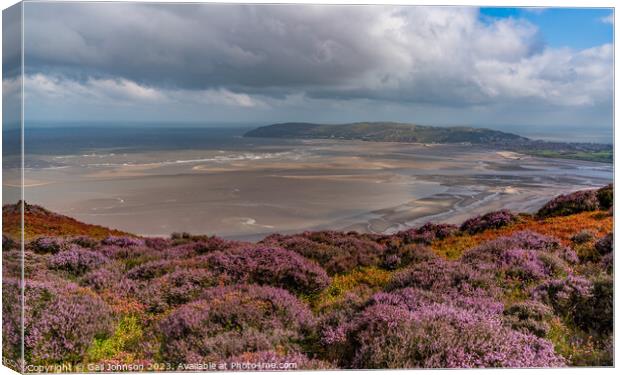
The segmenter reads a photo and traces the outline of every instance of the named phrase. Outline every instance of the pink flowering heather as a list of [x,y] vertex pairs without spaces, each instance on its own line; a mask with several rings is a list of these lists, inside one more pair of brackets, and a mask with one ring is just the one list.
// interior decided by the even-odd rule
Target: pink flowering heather
[[519,231],[514,233],[508,237],[501,237],[497,240],[512,244],[512,247],[519,247],[527,249],[542,251],[558,251],[562,246],[560,240],[554,237],[541,234],[534,231],[527,230],[523,231]]
[[429,261],[437,257],[433,251],[427,246],[420,244],[410,244],[402,246],[388,246],[383,255],[383,260],[380,266],[385,269],[392,270],[400,268],[415,263]]
[[54,237],[40,237],[35,240],[29,243],[28,246],[30,248],[35,252],[40,253],[49,253],[53,254],[57,253],[62,250],[64,246],[64,242],[62,239]]
[[162,257],[162,251],[156,250],[142,246],[134,247],[122,247],[114,245],[104,245],[97,248],[99,252],[111,259],[117,259],[130,264],[139,263],[143,263],[149,260],[158,259]]
[[598,210],[600,207],[596,190],[583,190],[572,193],[558,196],[544,205],[537,213],[537,216],[542,217],[564,216],[578,213],[586,211],[591,211]]
[[174,363],[205,361],[214,361],[250,352],[270,351],[276,348],[298,349],[298,344],[309,331],[314,321],[310,310],[292,295],[286,291],[278,288],[247,285],[249,286],[219,287],[207,289],[204,295],[204,300],[199,300],[177,308],[160,324],[163,337],[161,352],[163,359]]
[[499,210],[501,211],[492,212],[471,218],[462,223],[459,230],[472,234],[478,233],[490,229],[495,229],[500,228],[515,222],[517,218],[516,216],[508,210]]
[[100,241],[104,245],[111,245],[121,247],[127,247],[144,246],[144,240],[132,237],[122,236],[110,236]]
[[592,297],[592,282],[584,277],[573,275],[569,275],[563,279],[555,279],[546,282],[537,287],[533,294],[535,298],[548,304],[553,307],[558,311],[562,313],[568,314],[572,313],[577,305],[581,304]]
[[138,299],[144,303],[149,311],[156,312],[161,312],[166,310],[171,307],[176,306],[199,299],[205,289],[216,285],[223,280],[214,276],[210,271],[203,269],[178,269],[173,272],[149,281],[141,291],[137,293]]
[[570,275],[564,279],[552,280],[541,285],[533,292],[534,297],[552,307],[556,313],[571,320],[577,325],[585,329],[592,329],[599,332],[610,332],[613,328],[613,282],[611,276],[603,275],[593,281],[580,276]]
[[439,259],[418,263],[395,273],[387,287],[388,290],[409,287],[430,290],[440,293],[456,290],[463,294],[467,295],[473,293],[477,293],[478,289],[488,290],[492,290],[495,285],[494,281],[490,274],[477,270],[466,264],[454,261],[447,261]]
[[136,280],[148,280],[153,279],[174,271],[184,265],[181,262],[176,260],[161,259],[146,262],[130,269],[126,274],[128,278]]
[[611,332],[613,328],[613,278],[604,274],[592,280],[578,276],[570,275],[564,279],[553,280],[539,286],[533,293],[534,297],[550,306],[560,315],[572,320],[577,325],[585,329],[590,329],[602,333]]
[[101,266],[110,260],[101,253],[81,248],[75,245],[70,249],[54,254],[49,261],[49,267],[53,269],[66,271],[73,275],[81,275],[91,270]]
[[100,299],[92,294],[82,291],[73,284],[68,283],[55,285],[47,282],[28,281],[26,285],[24,303],[25,354],[27,363],[33,364],[65,362],[76,363],[82,360],[82,357],[96,336],[103,337],[112,333],[111,312],[107,305]]
[[188,258],[199,255],[217,251],[225,251],[243,246],[247,247],[249,245],[234,241],[229,241],[213,236],[209,237],[205,236],[201,236],[185,240],[177,241],[171,241],[171,245],[162,253],[163,257],[172,259],[181,258]]
[[290,236],[274,235],[265,238],[261,243],[271,246],[278,246],[296,252],[305,257],[316,261],[330,274],[344,273],[359,267],[374,266],[381,264],[386,247],[371,239],[367,236],[356,234],[345,234],[340,232],[324,231],[322,232],[304,232],[303,234]]
[[538,252],[532,250],[516,249],[509,249],[503,253],[498,261],[498,265],[507,276],[512,278],[516,278],[527,281],[532,280],[538,280],[553,275],[553,269],[548,269],[538,256]]
[[210,237],[202,239],[198,242],[196,242],[196,251],[198,254],[202,254],[215,251],[224,251],[242,246],[245,244],[237,241],[225,240],[219,237],[215,236],[210,236]]
[[98,291],[114,287],[117,285],[121,277],[120,272],[112,267],[108,268],[98,268],[91,271],[87,273],[81,278],[80,283],[81,285],[90,287]]
[[329,349],[323,353],[323,356],[329,358],[334,361],[343,354],[338,352],[334,345],[346,341],[346,335],[348,324],[350,324],[355,316],[369,303],[365,298],[353,293],[346,293],[343,298],[328,307],[321,310],[319,320],[317,324],[317,330],[319,337],[320,348],[324,349],[325,345],[329,345]]
[[456,308],[476,311],[478,314],[490,316],[497,316],[504,311],[504,304],[492,297],[488,293],[483,290],[479,289],[466,296],[453,289],[445,293],[436,293],[432,291],[415,288],[404,288],[395,290],[391,292],[379,292],[372,296],[366,305],[381,304],[398,306],[409,310],[414,311],[425,305],[434,304],[442,304],[452,306]]
[[217,251],[204,256],[210,270],[217,274],[224,274],[240,283],[247,283],[266,284],[281,287],[297,293],[312,293],[320,291],[328,285],[330,280],[325,271],[316,263],[308,260],[296,253],[285,249],[260,246],[241,248],[224,252]]
[[420,243],[430,245],[434,240],[439,239],[439,240],[444,239],[454,234],[458,231],[458,227],[456,225],[448,224],[435,224],[429,222],[418,228],[411,229],[397,233],[395,236],[401,238],[406,243]]
[[177,245],[163,249],[160,251],[162,259],[168,259],[172,260],[179,259],[188,259],[196,256],[202,252],[198,251],[204,247],[199,243],[193,242]]
[[[570,248],[563,246],[558,239],[553,237],[542,235],[532,231],[519,231],[509,236],[501,237],[496,239],[482,244],[477,247],[466,252],[462,258],[463,262],[475,265],[496,264],[509,261],[511,257],[508,253],[516,251],[524,254],[529,251],[537,257],[554,256],[563,260],[570,264],[575,264],[578,260],[576,253]],[[540,262],[546,263],[548,260],[541,259]]]
[[151,238],[145,238],[144,241],[144,245],[149,248],[156,250],[163,250],[172,247],[172,242],[170,239],[159,237],[153,237]]
[[555,354],[551,343],[535,336],[512,330],[504,326],[500,318],[443,304],[434,304],[422,305],[413,311],[393,305],[377,304],[368,307],[346,327],[346,342],[337,345],[349,347],[349,350],[339,349],[341,353],[349,353],[341,359],[341,366],[355,368],[457,368],[480,367],[555,367],[564,365],[564,359]]
[[78,236],[69,239],[69,243],[75,244],[83,248],[93,249],[97,247],[99,243],[100,242],[87,236]]
[[495,263],[497,270],[501,272],[510,279],[517,279],[526,282],[534,281],[551,278],[565,274],[568,270],[566,263],[553,254],[523,249],[510,249],[505,251],[499,259]]
[[22,357],[21,342],[21,334],[22,330],[21,309],[22,303],[21,294],[22,282],[19,277],[13,278],[4,277],[2,283],[2,352],[3,358],[7,358],[17,360]]
[[[26,243],[23,254],[12,239],[3,235],[3,355],[8,358],[21,357],[20,279],[22,258],[25,280],[25,360],[30,364],[84,363],[92,361],[109,364],[191,363],[222,362],[241,364],[240,370],[261,370],[253,366],[262,362],[293,363],[297,366],[277,369],[531,367],[553,367],[567,365],[613,365],[613,232],[599,238],[597,233],[611,222],[606,215],[596,215],[574,222],[578,229],[553,227],[556,220],[543,217],[590,210],[594,206],[606,207],[613,204],[613,188],[606,187],[597,191],[576,193],[554,199],[539,218],[525,219],[517,225],[535,229],[537,222],[544,222],[544,230],[561,234],[563,240],[527,229],[499,237],[490,231],[473,239],[470,234],[517,223],[518,217],[505,210],[468,219],[460,229],[453,225],[431,223],[394,234],[363,234],[354,232],[320,231],[289,235],[272,234],[257,244],[183,233],[167,238],[108,237],[102,241],[87,236],[40,237]],[[477,243],[456,260],[447,260],[434,251],[438,244],[442,252],[453,240],[460,249],[469,242]],[[570,237],[581,258],[563,241]],[[491,239],[478,244],[479,237]]]

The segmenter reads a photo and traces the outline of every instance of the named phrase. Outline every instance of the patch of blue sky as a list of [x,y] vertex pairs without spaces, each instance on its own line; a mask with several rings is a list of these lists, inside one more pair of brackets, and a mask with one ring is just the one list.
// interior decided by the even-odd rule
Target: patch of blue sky
[[484,22],[490,22],[498,18],[504,18],[525,19],[537,27],[542,39],[547,46],[555,48],[566,47],[579,50],[594,47],[613,42],[613,8],[564,8],[558,7],[550,8],[532,7],[528,8],[484,7],[480,9],[480,19]]

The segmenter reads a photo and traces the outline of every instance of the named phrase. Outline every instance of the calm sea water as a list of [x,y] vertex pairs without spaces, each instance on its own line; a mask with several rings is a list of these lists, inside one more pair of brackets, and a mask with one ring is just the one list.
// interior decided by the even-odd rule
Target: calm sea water
[[611,181],[614,166],[607,164],[505,155],[481,146],[449,145],[426,146],[413,144],[352,141],[242,138],[248,127],[204,128],[86,127],[28,128],[25,134],[26,155],[25,192],[27,201],[86,222],[147,235],[166,235],[173,232],[207,233],[242,239],[259,239],[272,232],[290,233],[314,229],[341,229],[375,232],[391,232],[432,220],[458,223],[472,215],[504,208],[520,212],[531,212],[555,195],[574,190],[605,185]]
[[[112,151],[135,152],[162,150],[208,149],[242,150],[261,145],[267,146],[274,143],[274,140],[255,138],[242,138],[242,134],[258,126],[246,126],[190,127],[184,124],[169,124],[120,126],[116,124],[75,124],[71,126],[52,126],[48,124],[39,124],[25,128],[25,154],[61,155],[85,153],[103,149]],[[591,128],[573,127],[508,126],[495,129],[514,133],[535,139],[571,142],[577,140],[581,142],[613,143],[613,129]],[[9,155],[19,151],[15,140],[19,139],[15,130],[4,131],[3,154]],[[276,140],[277,145],[287,144],[287,140]],[[296,142],[291,140],[291,144]]]
[[556,127],[525,125],[513,125],[515,126],[495,127],[494,129],[502,131],[514,133],[528,138],[548,141],[567,142],[585,142],[609,144],[613,144],[613,125],[603,128],[599,127],[583,126],[568,126]]
[[242,149],[251,147],[257,144],[263,144],[268,145],[271,141],[264,139],[243,138],[242,135],[252,128],[155,128],[133,127],[81,127],[39,128],[25,129],[25,149],[27,154],[62,155],[86,153],[91,151],[104,149],[109,151],[138,152],[163,150],[213,149]]

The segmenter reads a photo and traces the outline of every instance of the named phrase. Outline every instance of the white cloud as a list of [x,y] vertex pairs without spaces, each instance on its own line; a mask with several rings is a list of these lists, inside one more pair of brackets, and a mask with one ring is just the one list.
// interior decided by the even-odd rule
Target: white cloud
[[179,5],[112,3],[33,3],[27,12],[26,61],[33,61],[28,70],[38,72],[29,77],[28,93],[36,93],[51,102],[68,98],[83,102],[87,100],[118,104],[136,103],[146,106],[188,105],[230,108],[233,115],[236,110],[250,110],[304,108],[314,105],[315,113],[330,102],[343,109],[348,100],[357,111],[359,102],[373,107],[385,102],[395,106],[423,105],[483,112],[484,108],[516,107],[526,111],[535,106],[595,108],[611,105],[613,60],[610,44],[581,51],[545,46],[535,25],[524,20],[512,19],[481,20],[478,10],[472,7],[307,6],[263,5]]
[[[25,98],[35,98],[49,101],[58,100],[65,100],[81,102],[86,101],[92,101],[103,104],[126,105],[140,104],[145,105],[156,105],[178,103],[197,103],[238,107],[257,107],[266,105],[260,100],[247,94],[234,92],[223,88],[218,89],[196,90],[165,89],[145,86],[123,78],[113,79],[105,79],[89,78],[83,82],[61,76],[52,76],[39,73],[27,76],[25,82]],[[3,81],[3,89],[7,91],[13,90],[20,83],[17,79]]]
[[266,105],[262,100],[254,96],[243,93],[237,93],[224,88],[220,88],[218,89],[194,90],[171,90],[166,92],[166,96],[172,100],[179,102],[186,102],[201,103],[213,105],[222,105],[236,107],[243,107],[247,108],[262,107]]
[[125,99],[143,101],[155,101],[162,100],[164,97],[162,93],[154,88],[143,86],[135,82],[125,79],[92,79],[92,78],[87,81],[86,86],[92,90],[100,92],[101,94],[111,98]]
[[104,103],[125,104],[151,102],[156,102],[164,100],[164,95],[157,89],[141,85],[137,83],[123,78],[109,79],[101,79],[91,77],[84,81],[69,79],[61,75],[47,75],[40,73],[30,75],[26,75],[24,85],[24,93],[26,98],[34,96],[51,100],[87,100],[100,101]]
[[2,88],[3,98],[11,96],[18,96],[21,92],[21,87],[22,83],[20,78],[18,75],[17,77],[5,78],[2,81]]
[[484,61],[477,64],[476,73],[480,87],[491,96],[518,99],[528,98],[541,100],[549,104],[569,106],[585,106],[610,100],[612,89],[612,72],[611,45],[602,46],[577,52],[566,49],[548,49],[543,52],[521,60],[517,62],[504,63],[496,61]]
[[608,15],[604,17],[600,18],[601,22],[613,25],[614,23],[614,14],[613,12]]

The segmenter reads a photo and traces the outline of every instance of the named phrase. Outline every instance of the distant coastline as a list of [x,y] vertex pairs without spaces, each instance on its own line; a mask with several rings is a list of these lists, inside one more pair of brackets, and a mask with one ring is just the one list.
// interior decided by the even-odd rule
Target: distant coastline
[[552,158],[569,159],[609,163],[613,162],[613,144],[577,142],[560,142],[530,139],[516,134],[484,128],[466,127],[448,127],[426,126],[406,123],[386,122],[360,122],[344,124],[325,124],[294,122],[269,125],[257,128],[246,132],[243,137],[256,138],[313,139],[359,140],[373,142],[389,142],[435,144],[450,144],[455,143],[484,145],[497,150],[510,151],[535,156]]

